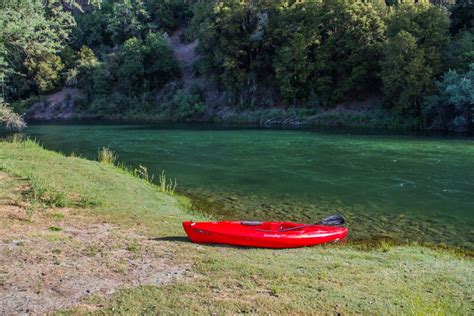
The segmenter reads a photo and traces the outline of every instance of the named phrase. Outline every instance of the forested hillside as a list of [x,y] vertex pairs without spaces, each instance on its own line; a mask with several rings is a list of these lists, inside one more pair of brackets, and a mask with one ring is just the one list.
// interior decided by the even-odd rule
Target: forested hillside
[[[340,0],[167,0],[121,0],[81,1],[37,0],[27,1],[7,0],[0,3],[0,79],[2,86],[0,120],[7,121],[10,128],[22,128],[21,120],[11,110],[11,104],[17,113],[22,113],[42,95],[59,91],[65,87],[77,89],[82,97],[75,101],[76,116],[109,119],[215,120],[217,112],[227,109],[234,111],[290,110],[309,115],[355,101],[376,100],[377,108],[399,119],[413,121],[417,127],[459,131],[472,130],[474,101],[474,3],[469,0],[458,0],[454,4],[442,1],[432,4],[428,1]],[[196,43],[197,59],[192,66],[193,80],[182,80],[182,70],[169,37],[178,30],[183,43]]]

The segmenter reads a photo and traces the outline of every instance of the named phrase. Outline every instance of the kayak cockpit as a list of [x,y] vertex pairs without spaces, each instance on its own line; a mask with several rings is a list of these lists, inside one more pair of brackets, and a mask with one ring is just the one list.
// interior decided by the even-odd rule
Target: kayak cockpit
[[273,231],[281,231],[292,230],[296,231],[301,230],[307,227],[307,225],[298,223],[288,222],[271,222],[251,221],[241,221],[240,224],[247,227],[260,230]]

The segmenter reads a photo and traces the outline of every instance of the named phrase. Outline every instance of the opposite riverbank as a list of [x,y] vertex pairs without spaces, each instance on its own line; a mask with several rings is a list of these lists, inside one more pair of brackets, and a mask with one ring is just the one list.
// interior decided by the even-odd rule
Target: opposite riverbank
[[270,250],[198,245],[189,243],[181,227],[182,220],[203,220],[186,199],[163,193],[159,188],[106,161],[101,163],[76,157],[67,157],[44,149],[32,141],[0,142],[0,220],[1,224],[0,287],[1,313],[41,313],[60,310],[72,312],[123,313],[292,313],[466,314],[472,310],[471,288],[474,266],[472,259],[450,250],[434,250],[416,245],[392,246],[385,244],[365,249],[349,243],[290,250]]
[[53,121],[87,120],[92,121],[97,120],[115,122],[186,122],[228,124],[250,124],[265,127],[314,127],[359,128],[389,130],[412,131],[420,130],[420,123],[416,119],[403,117],[396,113],[383,108],[378,99],[374,98],[366,100],[341,104],[333,108],[316,107],[312,108],[271,108],[259,107],[243,109],[232,107],[201,103],[197,106],[193,104],[187,104],[188,99],[184,99],[172,106],[178,109],[171,110],[166,104],[153,106],[139,106],[125,111],[102,113],[88,112],[84,104],[83,93],[77,89],[66,88],[50,95],[37,97],[13,103],[12,106],[16,113],[24,116],[28,120]]

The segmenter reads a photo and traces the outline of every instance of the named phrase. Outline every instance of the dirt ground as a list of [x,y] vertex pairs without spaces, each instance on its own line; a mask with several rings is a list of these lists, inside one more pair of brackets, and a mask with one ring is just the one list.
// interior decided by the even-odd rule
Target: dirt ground
[[[106,298],[121,288],[145,285],[165,285],[178,279],[192,276],[190,264],[181,262],[177,265],[172,247],[169,242],[150,239],[137,233],[138,229],[125,229],[91,216],[85,216],[83,211],[65,208],[35,210],[33,214],[27,210],[32,209],[25,197],[28,187],[24,185],[16,185],[11,192],[0,197],[0,315],[33,314],[41,314],[59,309],[76,308],[91,310],[101,307],[102,298]],[[0,173],[0,182],[11,180],[7,175]]]

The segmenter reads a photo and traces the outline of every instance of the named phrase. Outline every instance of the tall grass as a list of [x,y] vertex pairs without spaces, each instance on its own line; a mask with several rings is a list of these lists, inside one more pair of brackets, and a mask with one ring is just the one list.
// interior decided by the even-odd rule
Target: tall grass
[[116,165],[118,159],[118,155],[111,150],[107,147],[103,147],[99,150],[98,154],[98,158],[99,162],[106,164],[112,165]]
[[37,139],[33,138],[33,139],[21,133],[16,133],[0,139],[0,142],[4,142],[21,145],[24,148],[43,148],[41,144],[39,143]]
[[177,185],[177,181],[175,177],[174,181],[173,183],[173,179],[167,177],[165,173],[165,171],[164,169],[159,177],[159,187],[161,192],[166,193],[172,195],[174,195],[175,190]]
[[[98,154],[98,158],[99,162],[110,165],[112,165],[124,171],[153,185],[154,175],[152,174],[150,175],[147,168],[141,165],[137,168],[133,169],[123,164],[118,162],[118,155],[110,149],[106,147],[104,147],[99,150]],[[167,177],[164,170],[161,174],[158,179],[158,187],[161,192],[170,195],[174,195],[177,185],[177,180]]]
[[133,170],[133,174],[137,177],[144,180],[149,183],[153,183],[154,177],[154,175],[149,175],[148,170],[147,168],[141,165],[140,164],[138,168]]

